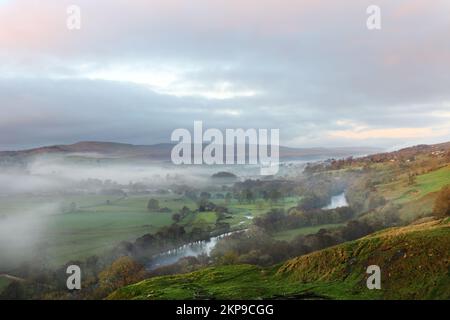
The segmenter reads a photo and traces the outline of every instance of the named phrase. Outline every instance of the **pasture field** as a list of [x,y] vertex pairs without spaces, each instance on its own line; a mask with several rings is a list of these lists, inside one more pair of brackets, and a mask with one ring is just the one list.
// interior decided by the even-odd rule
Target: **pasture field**
[[[120,199],[112,197],[92,195],[74,196],[61,198],[47,197],[13,197],[0,202],[0,215],[10,217],[21,223],[21,213],[25,222],[35,209],[43,208],[40,213],[44,225],[40,234],[40,254],[45,254],[51,265],[64,263],[73,259],[82,259],[94,254],[100,254],[122,241],[132,241],[145,234],[156,232],[159,228],[169,225],[173,222],[171,212],[164,213],[148,211],[146,207],[150,196],[136,196]],[[160,206],[176,210],[185,205],[193,207],[193,203],[187,200],[181,201],[174,198],[161,197]],[[66,211],[72,202],[76,203],[77,209],[73,212]]]
[[380,190],[386,198],[393,200],[400,204],[412,201],[417,200],[430,193],[439,191],[444,186],[450,184],[450,165],[428,173],[417,175],[414,183],[410,185],[404,180],[399,180],[380,186]]
[[378,191],[382,195],[387,199],[397,204],[401,205],[400,215],[404,221],[411,221],[420,216],[425,216],[431,213],[437,193],[443,187],[450,184],[450,166],[445,166],[445,167],[423,174],[417,175],[415,178],[414,183],[410,184],[404,179],[399,180],[379,186]]
[[[302,197],[298,197],[285,197],[284,199],[280,199],[277,203],[272,203],[268,201],[264,201],[260,199],[254,202],[250,203],[240,203],[236,200],[233,199],[229,204],[228,207],[232,213],[232,217],[226,221],[234,228],[239,227],[244,227],[249,225],[252,218],[256,217],[265,213],[273,209],[282,209],[287,210],[297,205],[300,201]],[[223,205],[223,200],[222,203],[217,203]]]
[[[157,232],[161,227],[167,226],[173,223],[172,215],[185,206],[194,211],[197,207],[196,201],[183,197],[174,195],[139,195],[126,197],[98,195],[78,195],[76,196],[19,196],[4,198],[0,202],[0,216],[16,218],[17,222],[26,221],[30,216],[40,214],[43,226],[40,231],[39,248],[36,254],[44,257],[50,265],[60,265],[70,260],[83,259],[95,254],[101,254],[110,249],[122,241],[133,241],[144,234]],[[233,199],[228,205],[230,212],[225,222],[229,223],[232,229],[241,229],[247,227],[251,222],[252,218],[266,212],[272,208],[283,208],[287,209],[297,204],[300,199],[292,197],[281,200],[277,203],[272,205],[268,202],[258,201],[248,204],[243,204]],[[215,212],[195,212],[185,217],[180,223],[189,231],[196,226],[203,229],[214,228],[217,218]],[[160,208],[169,208],[170,212],[149,211],[146,206],[150,198],[158,199]],[[225,204],[223,199],[210,200],[220,206]],[[70,210],[75,204],[76,210]]]
[[273,238],[277,240],[291,241],[292,240],[296,237],[300,235],[305,235],[317,233],[320,229],[330,229],[328,230],[335,228],[345,225],[344,223],[339,223],[337,224],[326,224],[308,227],[304,227],[293,229],[281,231],[273,234]]

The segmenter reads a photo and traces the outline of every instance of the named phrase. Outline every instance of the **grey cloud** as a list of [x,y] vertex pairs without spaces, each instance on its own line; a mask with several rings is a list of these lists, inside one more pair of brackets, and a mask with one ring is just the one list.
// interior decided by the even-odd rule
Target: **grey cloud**
[[[0,141],[3,147],[69,142],[90,139],[143,143],[167,141],[173,128],[191,127],[194,120],[201,119],[210,127],[280,127],[283,140],[294,143],[302,136],[301,144],[361,144],[361,141],[333,140],[326,136],[329,131],[346,129],[338,121],[344,121],[376,129],[422,127],[449,128],[449,118],[431,113],[450,109],[450,55],[450,21],[447,13],[450,6],[447,1],[436,1],[431,5],[425,0],[403,1],[379,1],[382,11],[383,30],[372,32],[365,28],[366,9],[373,1],[350,1],[345,3],[325,1],[267,1],[264,6],[257,1],[199,2],[164,1],[100,1],[79,1],[83,16],[83,27],[79,32],[69,32],[60,26],[64,19],[54,18],[55,13],[62,12],[69,1],[51,1],[34,10],[37,18],[51,17],[45,26],[36,26],[36,40],[28,41],[26,31],[1,54],[3,62],[0,69],[5,78],[0,82],[1,114]],[[85,71],[112,68],[120,63],[139,70],[151,66],[188,66],[179,82],[188,81],[205,89],[215,82],[230,82],[236,89],[257,91],[259,95],[222,100],[163,95],[133,84],[82,79]],[[406,142],[401,139],[368,140],[367,143],[386,146]],[[225,110],[238,110],[238,115],[226,114]],[[25,23],[20,17],[9,24]],[[18,8],[25,6],[25,2],[19,1]]]

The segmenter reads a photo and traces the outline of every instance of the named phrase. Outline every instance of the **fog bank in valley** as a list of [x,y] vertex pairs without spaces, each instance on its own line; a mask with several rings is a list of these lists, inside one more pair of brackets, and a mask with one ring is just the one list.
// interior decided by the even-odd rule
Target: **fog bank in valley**
[[36,207],[31,210],[27,210],[20,213],[8,214],[4,214],[0,216],[0,273],[6,271],[11,268],[17,267],[21,262],[44,259],[46,257],[40,256],[46,250],[41,250],[45,244],[46,228],[49,217],[60,212],[59,203],[41,205]]

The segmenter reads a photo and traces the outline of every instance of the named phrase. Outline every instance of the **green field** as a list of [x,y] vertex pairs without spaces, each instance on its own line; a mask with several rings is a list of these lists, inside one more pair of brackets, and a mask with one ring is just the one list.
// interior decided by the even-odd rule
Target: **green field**
[[[197,204],[190,199],[173,195],[149,195],[131,196],[124,198],[115,196],[95,195],[84,196],[12,197],[1,199],[0,204],[0,216],[12,216],[19,217],[24,213],[33,215],[40,210],[46,213],[42,218],[44,226],[40,236],[40,250],[39,255],[46,257],[51,265],[59,265],[73,259],[82,259],[95,254],[102,254],[122,241],[133,241],[144,234],[157,232],[161,227],[173,224],[172,215],[185,206],[195,211]],[[229,223],[232,229],[241,229],[246,227],[252,222],[250,218],[264,213],[273,208],[288,208],[297,204],[300,198],[287,198],[283,201],[272,205],[267,202],[261,202],[249,204],[241,204],[233,199],[228,206],[230,213],[224,222]],[[189,231],[196,227],[204,229],[214,229],[217,218],[215,212],[195,212],[184,218],[180,223]],[[149,198],[158,199],[160,208],[169,208],[172,212],[150,212],[146,209]],[[212,200],[218,205],[224,205],[224,199]],[[71,203],[75,203],[77,208],[74,212],[70,212]]]
[[[59,211],[52,210],[52,214],[43,216],[41,221],[45,221],[45,226],[40,238],[40,242],[45,244],[45,253],[51,264],[60,264],[72,259],[81,259],[94,254],[100,254],[111,248],[123,240],[133,241],[144,234],[155,232],[162,227],[172,224],[172,213],[149,212],[146,208],[149,196],[134,196],[119,200],[112,197],[90,195],[81,197],[48,198],[44,197],[14,198],[6,199],[0,203],[0,215],[13,215],[17,217],[24,212],[32,212],[42,206],[50,204],[58,204]],[[186,205],[194,208],[194,203],[188,200],[180,201],[176,198],[160,197],[160,207],[168,207],[175,211]],[[67,209],[72,202],[76,202],[78,209],[74,212],[68,213]],[[108,199],[111,204],[106,204]]]
[[434,203],[437,193],[443,187],[450,184],[450,165],[437,170],[416,176],[414,184],[409,185],[405,179],[397,180],[397,181],[381,185],[378,188],[379,193],[384,197],[394,203],[401,205],[400,212],[400,216],[404,221],[408,222],[412,221],[418,217],[425,216],[431,214]]
[[416,176],[415,184],[409,185],[404,181],[401,180],[380,186],[380,189],[385,196],[389,199],[391,199],[400,204],[411,201],[417,200],[430,193],[439,191],[444,186],[450,184],[450,166],[447,166],[440,169],[424,174]]
[[[231,218],[226,221],[231,225],[233,229],[241,229],[249,226],[251,223],[252,218],[253,218],[266,213],[272,209],[282,209],[286,210],[293,207],[297,205],[301,199],[301,197],[286,197],[276,203],[272,203],[268,201],[264,201],[260,199],[254,202],[250,203],[240,203],[236,200],[232,200],[227,206],[232,214]],[[224,205],[224,201],[213,201],[220,205]]]
[[345,225],[343,224],[326,224],[322,225],[308,227],[304,227],[293,229],[281,231],[273,234],[273,238],[277,240],[282,240],[289,241],[300,235],[304,235],[313,234],[317,232],[321,229],[331,229],[339,227]]

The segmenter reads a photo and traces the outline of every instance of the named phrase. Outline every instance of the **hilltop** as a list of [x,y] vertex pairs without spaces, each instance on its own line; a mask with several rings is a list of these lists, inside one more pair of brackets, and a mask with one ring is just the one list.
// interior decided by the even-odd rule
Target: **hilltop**
[[[110,295],[108,299],[242,299],[277,298],[288,299],[292,298],[345,299],[450,299],[449,257],[450,247],[450,219],[444,220],[433,220],[402,227],[390,228],[359,239],[289,260],[283,264],[268,268],[246,265],[232,265],[206,268],[192,273],[152,278],[120,289]],[[371,264],[379,265],[382,272],[382,290],[367,290],[365,269]]]

